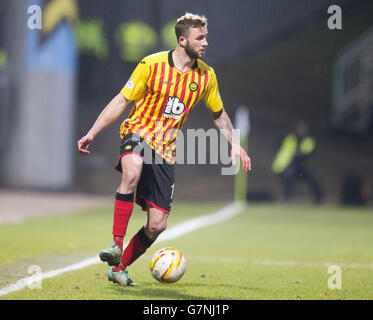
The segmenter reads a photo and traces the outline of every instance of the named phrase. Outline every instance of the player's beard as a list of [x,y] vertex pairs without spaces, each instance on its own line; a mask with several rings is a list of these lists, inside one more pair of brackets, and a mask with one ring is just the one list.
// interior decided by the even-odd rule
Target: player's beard
[[190,46],[189,42],[188,40],[184,48],[184,49],[186,53],[190,58],[190,59],[194,60],[200,58],[202,58],[203,55],[201,55],[195,50]]

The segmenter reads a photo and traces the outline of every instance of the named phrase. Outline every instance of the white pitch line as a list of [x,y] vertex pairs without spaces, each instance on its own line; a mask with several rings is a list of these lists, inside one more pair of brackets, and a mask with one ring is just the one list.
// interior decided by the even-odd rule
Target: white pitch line
[[197,217],[186,221],[175,226],[167,230],[158,237],[157,242],[161,242],[177,238],[183,235],[191,232],[197,229],[210,225],[216,224],[230,219],[241,212],[244,206],[239,202],[235,202],[221,209],[217,213]]
[[[235,202],[221,209],[215,213],[193,218],[168,229],[159,236],[156,242],[162,242],[180,237],[186,234],[209,225],[217,224],[230,219],[242,212],[244,207],[243,203]],[[64,273],[81,269],[101,262],[101,260],[96,256],[82,260],[83,261],[58,269],[45,272],[38,275],[38,281],[45,279],[52,278]],[[6,287],[0,289],[0,296],[23,289],[35,281],[35,276],[31,276],[22,279]]]

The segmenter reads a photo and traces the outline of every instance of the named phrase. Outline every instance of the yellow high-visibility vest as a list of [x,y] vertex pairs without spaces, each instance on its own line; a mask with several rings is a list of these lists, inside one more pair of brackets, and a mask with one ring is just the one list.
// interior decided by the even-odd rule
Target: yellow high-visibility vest
[[88,20],[80,21],[74,25],[74,31],[75,37],[79,52],[92,55],[99,59],[104,59],[108,57],[109,51],[107,40],[106,36],[104,32],[103,20],[99,19],[92,19]]
[[303,137],[298,143],[298,139],[295,134],[288,134],[283,141],[279,150],[272,165],[272,169],[274,173],[281,173],[290,165],[293,160],[297,150],[298,144],[299,142],[299,149],[301,153],[306,155],[311,153],[315,149],[316,145],[315,140],[311,137]]
[[140,22],[126,22],[121,24],[118,28],[115,36],[116,40],[120,47],[120,54],[122,58],[126,61],[131,62],[137,62],[157,47],[158,40],[158,36],[156,32],[148,24],[138,21]]
[[170,50],[176,47],[178,43],[177,44],[177,39],[175,33],[175,22],[176,21],[172,20],[171,21],[164,25],[161,30],[162,42],[163,47],[161,48],[164,50]]

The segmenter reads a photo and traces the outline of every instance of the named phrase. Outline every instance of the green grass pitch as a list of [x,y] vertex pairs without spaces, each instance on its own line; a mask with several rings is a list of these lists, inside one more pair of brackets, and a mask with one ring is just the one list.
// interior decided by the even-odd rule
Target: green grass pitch
[[[241,213],[228,221],[199,229],[176,239],[156,244],[129,268],[129,274],[141,287],[125,288],[107,281],[108,266],[103,263],[90,266],[83,269],[65,273],[53,278],[43,280],[41,290],[27,288],[0,297],[0,299],[160,299],[291,299],[373,299],[373,212],[366,209],[319,207],[313,207],[248,204]],[[111,242],[112,208],[100,208],[68,215],[33,219],[22,223],[0,225],[0,289],[28,276],[27,269],[30,265],[38,265],[44,271],[57,269],[96,255]],[[160,284],[153,279],[149,271],[150,256],[159,249],[168,246],[179,248],[187,258],[187,271],[179,282],[172,284]],[[169,227],[193,217],[213,213],[227,204],[221,203],[175,203],[169,221]],[[342,271],[342,289],[328,289],[328,278],[334,274],[328,274],[328,268],[331,264],[340,266]],[[136,207],[129,225],[127,241],[145,222],[145,215]]]

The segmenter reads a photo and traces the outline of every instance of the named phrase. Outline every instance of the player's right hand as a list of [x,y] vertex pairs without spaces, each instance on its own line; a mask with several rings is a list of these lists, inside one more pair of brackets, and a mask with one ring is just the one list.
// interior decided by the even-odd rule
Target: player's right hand
[[79,152],[83,155],[87,155],[91,153],[90,152],[88,149],[93,140],[93,137],[87,135],[83,137],[77,142],[77,144]]

